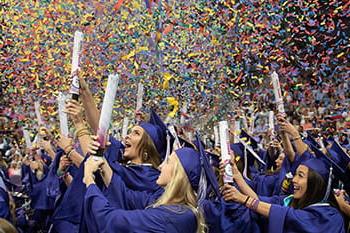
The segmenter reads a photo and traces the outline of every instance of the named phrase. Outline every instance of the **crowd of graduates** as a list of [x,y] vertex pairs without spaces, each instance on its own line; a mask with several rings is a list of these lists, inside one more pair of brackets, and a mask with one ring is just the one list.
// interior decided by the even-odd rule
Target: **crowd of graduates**
[[[100,112],[85,81],[81,76],[79,100],[70,99],[66,101],[65,110],[75,131],[70,136],[54,135],[46,124],[40,125],[33,141],[27,142],[11,129],[1,133],[0,179],[0,232],[235,232],[239,233],[260,232],[348,232],[350,209],[349,197],[350,189],[349,140],[346,128],[339,132],[330,132],[321,128],[305,127],[291,123],[292,117],[282,113],[276,114],[274,127],[256,136],[248,125],[230,130],[230,162],[225,164],[220,157],[220,146],[211,140],[211,133],[206,128],[189,135],[180,125],[165,124],[153,109],[137,114],[124,139],[114,132],[108,135],[106,147],[102,149],[97,136]],[[228,174],[232,177],[232,182],[224,182],[222,177]]]

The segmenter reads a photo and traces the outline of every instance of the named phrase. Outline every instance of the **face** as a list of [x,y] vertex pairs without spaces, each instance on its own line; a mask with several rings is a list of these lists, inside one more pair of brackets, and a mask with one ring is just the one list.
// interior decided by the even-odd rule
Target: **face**
[[143,128],[139,126],[136,126],[132,128],[130,133],[124,138],[125,146],[124,158],[128,160],[132,160],[139,157],[139,150],[138,146],[142,137],[144,133],[144,129]]
[[299,165],[299,167],[298,167],[295,175],[292,181],[293,182],[294,190],[294,198],[297,199],[301,199],[304,195],[305,194],[307,189],[308,171],[309,171],[308,167],[307,167],[303,165]]
[[159,167],[161,171],[161,172],[156,182],[159,186],[165,186],[169,183],[172,178],[174,168],[175,164],[176,155],[174,151]]
[[277,171],[281,169],[283,161],[285,157],[285,154],[284,153],[280,153],[280,154],[276,160],[275,159],[276,169]]

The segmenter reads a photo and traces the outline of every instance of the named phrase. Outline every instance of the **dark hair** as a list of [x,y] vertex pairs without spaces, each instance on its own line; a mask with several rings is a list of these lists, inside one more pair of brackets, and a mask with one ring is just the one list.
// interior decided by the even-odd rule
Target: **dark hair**
[[146,131],[144,131],[144,132],[139,143],[137,147],[139,151],[139,155],[141,155],[141,159],[143,163],[148,163],[152,164],[152,166],[157,168],[160,164],[161,160],[160,161],[160,156],[153,142],[153,141]]
[[298,200],[294,199],[291,206],[297,209],[301,209],[306,207],[312,204],[314,204],[322,201],[325,195],[327,187],[326,183],[322,177],[320,175],[310,168],[309,168],[308,172],[307,185],[307,189],[305,193],[302,198]]

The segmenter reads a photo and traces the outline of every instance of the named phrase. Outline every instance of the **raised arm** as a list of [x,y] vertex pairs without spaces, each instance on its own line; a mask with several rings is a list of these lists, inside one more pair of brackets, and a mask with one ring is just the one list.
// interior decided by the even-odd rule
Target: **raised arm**
[[269,217],[270,211],[272,205],[268,203],[260,201],[259,201],[257,197],[251,197],[248,195],[242,194],[242,193],[238,191],[238,189],[233,186],[226,184],[224,186],[223,192],[223,196],[225,201],[234,201],[246,206],[247,208],[251,209],[265,217]]
[[57,143],[57,144],[60,148],[64,150],[64,152],[71,161],[72,161],[78,168],[83,160],[83,156],[78,153],[73,147],[73,139],[61,135],[58,140]]
[[[238,186],[242,193],[249,196],[253,198],[258,198],[257,194],[254,191],[251,187],[247,184],[242,175],[238,169],[233,157],[233,159],[231,161],[233,178],[235,182]],[[220,170],[221,174],[223,174],[224,166],[223,162],[221,162],[220,165]]]
[[100,113],[95,102],[91,92],[88,86],[83,77],[80,77],[80,94],[82,103],[85,110],[85,114],[86,118],[87,121],[94,133],[95,134],[97,133],[99,121]]
[[[113,185],[118,187],[114,189],[114,198],[122,204],[125,209],[142,209],[146,208],[150,204],[151,204],[154,199],[153,194],[145,191],[141,192],[142,191],[135,191],[127,188],[123,180],[117,174],[112,174]],[[84,177],[83,181],[86,185],[88,187],[93,184],[95,184],[94,177],[93,173],[97,171],[105,162],[104,160],[100,159],[96,159],[92,156],[83,164],[85,165],[84,170]]]
[[279,114],[277,114],[277,118],[280,129],[280,136],[281,134],[283,148],[286,155],[290,162],[293,162],[295,158],[295,153],[292,145],[288,135],[290,131],[294,129],[294,127],[287,121],[283,115]]
[[55,157],[55,153],[56,154],[50,141],[48,140],[42,140],[39,142],[39,146],[43,148],[48,154],[53,161]]

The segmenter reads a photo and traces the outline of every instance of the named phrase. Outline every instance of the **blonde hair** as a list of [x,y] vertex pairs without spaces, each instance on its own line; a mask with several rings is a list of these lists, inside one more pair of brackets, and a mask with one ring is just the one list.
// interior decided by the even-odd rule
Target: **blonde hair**
[[177,156],[173,156],[176,158],[174,160],[175,162],[171,181],[166,185],[164,193],[162,195],[152,207],[162,206],[160,205],[181,204],[187,206],[195,214],[197,221],[197,233],[201,233],[206,232],[206,226],[204,218],[202,211],[198,209],[198,207],[196,195],[189,181],[184,169],[181,164]]

